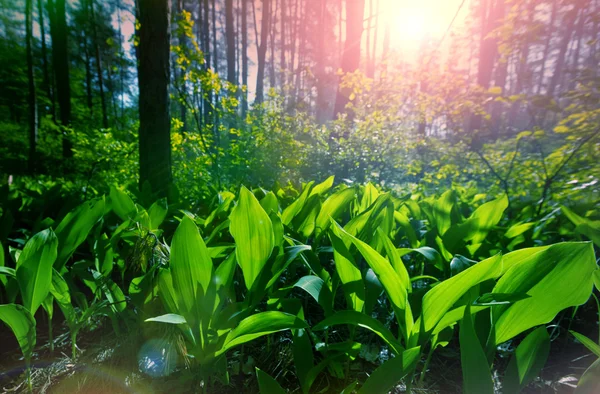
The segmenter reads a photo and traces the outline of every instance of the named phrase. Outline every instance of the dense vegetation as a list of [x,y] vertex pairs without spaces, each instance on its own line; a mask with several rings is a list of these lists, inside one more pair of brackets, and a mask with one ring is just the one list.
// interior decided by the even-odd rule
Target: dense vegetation
[[597,255],[600,249],[600,3],[596,0],[480,0],[432,3],[451,14],[439,35],[422,34],[413,53],[403,48],[395,17],[411,10],[391,0],[0,0],[0,385],[20,392],[206,392],[318,393],[459,392],[471,393],[600,392],[600,274]]

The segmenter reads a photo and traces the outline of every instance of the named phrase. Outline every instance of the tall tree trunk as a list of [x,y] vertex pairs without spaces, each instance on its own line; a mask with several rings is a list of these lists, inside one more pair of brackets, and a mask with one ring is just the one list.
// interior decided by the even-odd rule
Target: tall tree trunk
[[[186,106],[184,102],[179,102],[179,115],[183,126],[182,127],[181,132],[185,132],[188,131],[187,116]],[[181,18],[182,14],[186,9],[185,4],[185,0],[175,0],[176,2],[178,18]],[[182,29],[178,37],[178,45],[183,48],[187,48],[187,38]],[[177,66],[173,66],[173,72],[177,79]],[[181,81],[184,91],[186,88],[185,81]]]
[[84,59],[86,87],[86,103],[88,107],[90,119],[94,120],[93,119],[93,105],[92,82],[91,63],[89,50],[88,45],[87,35],[84,28],[82,32],[82,37],[84,48]]
[[235,61],[236,57],[235,52],[235,36],[234,25],[233,4],[233,0],[225,0],[226,37],[227,51],[227,81],[234,85],[237,85],[236,75],[235,68]]
[[375,74],[377,54],[377,46],[379,26],[379,15],[380,9],[379,4],[379,0],[377,0],[375,5],[374,26],[374,34],[371,55],[370,61],[367,65],[367,76],[370,78],[374,78]]
[[559,50],[556,61],[556,65],[548,86],[547,94],[550,98],[554,95],[556,88],[562,76],[566,55],[573,32],[575,23],[579,9],[577,2],[575,7],[565,15],[565,29],[559,45]]
[[212,27],[213,54],[212,56],[213,60],[213,68],[216,73],[220,72],[218,66],[219,65],[218,56],[217,35],[216,14],[216,0],[212,0]]
[[558,4],[558,0],[552,0],[552,7],[550,19],[548,23],[547,34],[541,61],[541,65],[536,92],[536,94],[540,94],[544,84],[545,75],[545,71],[548,58],[550,51],[555,22],[557,12]]
[[[364,0],[346,0],[346,35],[342,59],[341,68],[344,74],[351,73],[357,70],[360,64],[361,46],[361,42],[363,31],[364,7]],[[338,87],[338,90],[335,105],[334,116],[343,113],[349,100],[350,91],[345,88]]]
[[153,192],[165,197],[172,180],[171,163],[169,97],[170,64],[169,60],[170,38],[169,24],[170,20],[170,13],[169,0],[138,0],[140,17],[138,78],[139,82],[139,115],[140,119],[139,140],[140,186],[148,182]]
[[88,5],[90,10],[91,20],[95,53],[96,57],[96,69],[98,81],[98,85],[101,102],[102,116],[102,122],[104,129],[109,127],[108,119],[107,106],[105,94],[104,89],[104,80],[102,66],[102,60],[97,31],[97,21],[95,13],[95,7],[94,0],[87,0],[89,1]]
[[269,35],[270,44],[269,80],[269,84],[272,89],[276,86],[275,67],[275,44],[276,28],[277,22],[276,18],[279,5],[279,0],[275,0],[275,7],[271,15],[272,21],[271,19]]
[[257,44],[257,71],[256,92],[255,103],[258,104],[262,103],[264,99],[264,86],[265,64],[267,47],[268,37],[270,29],[271,9],[270,11],[271,0],[262,0],[263,3],[262,8],[261,29],[260,36],[260,43]]
[[39,19],[41,42],[42,65],[43,75],[43,87],[46,91],[47,96],[50,101],[51,105],[51,113],[53,121],[56,121],[55,116],[55,100],[52,88],[53,84],[49,74],[48,58],[47,53],[46,36],[44,18],[44,8],[42,4],[42,0],[37,0],[37,7]]
[[318,29],[316,62],[317,92],[317,109],[316,107],[317,121],[320,124],[324,124],[330,114],[327,101],[325,94],[326,89],[325,80],[326,75],[325,70],[326,65],[325,44],[324,36],[325,34],[325,21],[326,3],[322,2],[316,6],[318,6]]
[[29,170],[32,174],[35,170],[36,154],[36,150],[38,131],[38,123],[37,104],[35,80],[33,60],[32,36],[33,22],[33,0],[26,0],[25,18],[26,28],[26,49],[27,65],[28,87],[29,126],[29,155],[28,160]]
[[210,67],[211,63],[210,37],[210,22],[209,24],[210,17],[209,4],[209,0],[203,0],[203,13],[202,28],[203,34],[202,34],[204,42],[203,48],[204,48],[205,63],[207,67]]
[[248,97],[247,93],[248,77],[248,33],[247,15],[248,11],[247,2],[250,0],[242,0],[241,31],[241,40],[242,46],[241,50],[242,62],[242,84],[245,88],[242,92],[242,117],[245,118],[248,108]]
[[[53,67],[56,81],[56,90],[59,106],[60,122],[65,127],[69,127],[71,123],[71,98],[69,69],[68,48],[68,34],[66,18],[66,7],[65,0],[49,0],[49,7],[51,11],[51,26]],[[62,143],[63,157],[68,158],[72,157],[72,142],[63,136]]]
[[286,68],[287,70],[286,61],[286,40],[285,29],[287,25],[286,14],[286,5],[285,0],[281,0],[280,9],[280,24],[281,28],[280,35],[280,83],[283,91],[286,84]]

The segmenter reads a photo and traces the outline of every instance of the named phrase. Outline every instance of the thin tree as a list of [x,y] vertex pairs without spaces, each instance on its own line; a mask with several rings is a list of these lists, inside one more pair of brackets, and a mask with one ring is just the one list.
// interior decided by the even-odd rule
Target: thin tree
[[227,80],[232,84],[237,85],[235,66],[236,53],[235,46],[235,32],[234,25],[233,4],[233,0],[225,0],[225,14],[226,24],[225,22],[227,53]]
[[101,102],[102,118],[102,124],[104,128],[109,128],[107,109],[106,99],[104,89],[104,82],[102,66],[102,58],[100,49],[98,36],[97,29],[97,21],[95,11],[95,7],[94,0],[87,0],[89,1],[88,5],[90,10],[92,31],[93,37],[95,54],[96,58],[96,69],[98,81],[98,85],[100,98]]
[[270,28],[271,12],[270,8],[271,4],[271,0],[262,0],[262,13],[261,24],[260,41],[257,45],[257,64],[258,62],[257,71],[256,92],[255,103],[257,104],[262,103],[264,99],[264,86],[265,66],[267,46]]
[[[70,81],[68,51],[68,29],[66,19],[66,0],[48,0],[50,15],[50,24],[52,40],[52,54],[53,66],[56,82],[56,90],[59,107],[60,122],[65,127],[69,127],[71,123],[71,100]],[[72,142],[63,136],[62,143],[63,157],[68,158],[72,157]]]
[[[363,26],[364,14],[364,0],[346,0],[346,19],[345,30],[346,34],[341,64],[341,69],[344,74],[353,73],[358,69],[360,64],[361,44],[362,36],[364,28]],[[348,102],[350,93],[347,88],[338,87],[335,105],[334,116],[343,113]]]
[[50,101],[51,105],[50,111],[51,111],[52,118],[55,122],[55,100],[52,87],[53,87],[52,81],[49,75],[49,71],[47,50],[46,39],[46,33],[44,19],[44,8],[42,4],[42,0],[37,0],[37,7],[39,20],[41,41],[42,66],[43,74],[43,87],[46,91],[47,96]]
[[170,16],[169,0],[138,0],[140,26],[139,31],[139,60],[138,64],[139,96],[139,117],[140,121],[139,140],[140,188],[147,181],[153,192],[165,197],[172,181],[171,162],[169,96],[170,64],[169,60],[170,40],[170,32],[169,28]]
[[[247,4],[248,0],[241,0],[241,46],[242,68],[242,82],[243,86],[247,87],[248,83],[248,70],[249,66],[248,61],[248,30],[247,17],[248,9]],[[244,119],[248,109],[248,103],[247,88],[243,89],[242,96],[242,116]]]
[[33,60],[32,38],[33,22],[32,10],[33,8],[32,0],[26,0],[25,18],[26,28],[26,49],[27,65],[28,87],[29,126],[29,171],[33,173],[35,169],[36,155],[36,149],[38,133],[38,125],[37,104],[35,80]]

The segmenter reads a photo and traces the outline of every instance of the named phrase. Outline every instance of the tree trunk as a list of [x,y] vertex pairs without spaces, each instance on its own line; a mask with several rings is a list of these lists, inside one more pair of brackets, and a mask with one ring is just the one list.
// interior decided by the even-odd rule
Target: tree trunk
[[262,11],[260,41],[257,46],[257,64],[258,62],[257,70],[256,93],[255,103],[258,104],[262,103],[264,99],[264,84],[265,64],[267,47],[268,37],[270,29],[270,24],[271,12],[270,10],[271,0],[262,0],[263,4]]
[[42,62],[43,76],[43,87],[46,91],[47,96],[50,101],[51,105],[51,113],[53,121],[56,121],[55,116],[55,100],[52,88],[52,80],[50,79],[48,63],[46,40],[45,26],[44,19],[44,9],[42,5],[42,0],[37,0],[37,7],[39,18],[41,41]]
[[242,117],[245,118],[248,108],[248,97],[247,93],[248,77],[248,33],[247,15],[248,11],[247,4],[248,0],[242,0],[241,31],[241,39],[242,47],[241,51],[242,61],[242,84],[245,88],[242,92]]
[[[346,36],[342,58],[341,66],[343,74],[351,73],[357,70],[360,64],[361,46],[361,42],[363,31],[364,7],[364,0],[346,0]],[[345,88],[338,87],[338,90],[335,105],[334,116],[343,113],[349,100],[350,91]]]
[[269,37],[271,46],[270,44],[269,79],[269,84],[272,89],[276,86],[275,67],[275,47],[276,25],[276,18],[279,5],[279,0],[275,0],[275,7],[271,14],[272,19],[270,25]]
[[577,5],[565,15],[565,30],[559,45],[559,50],[556,61],[556,65],[548,86],[546,94],[551,98],[554,94],[563,72],[563,69],[567,52],[573,31],[579,8]]
[[370,78],[374,78],[375,74],[377,54],[377,46],[379,26],[379,15],[380,9],[379,4],[379,0],[377,0],[375,5],[374,28],[374,34],[371,55],[370,61],[367,66],[367,76]]
[[219,61],[218,60],[217,34],[216,23],[216,0],[212,0],[212,29],[213,51],[213,68],[216,73],[220,72],[219,71],[218,66]]
[[203,46],[204,50],[205,62],[207,68],[210,67],[211,62],[210,39],[210,25],[209,21],[210,17],[209,4],[209,0],[203,0],[203,12],[202,29],[203,33],[202,34],[204,43]]
[[558,0],[552,0],[552,9],[548,27],[546,40],[541,61],[542,61],[537,85],[536,94],[540,94],[544,84],[546,63],[550,52],[550,50],[554,28],[558,5]]
[[170,13],[169,0],[138,0],[140,17],[138,78],[139,82],[139,115],[140,119],[139,140],[140,186],[148,182],[153,192],[165,197],[172,180],[171,165],[169,98],[170,64],[169,60],[170,38],[169,24],[170,20]]
[[327,120],[329,113],[328,104],[325,95],[325,79],[326,75],[325,70],[326,65],[325,44],[324,38],[325,32],[325,21],[326,3],[322,2],[317,6],[319,7],[318,16],[318,26],[317,49],[316,64],[317,102],[316,115],[317,113],[317,122],[322,125]]
[[109,128],[107,106],[105,94],[104,89],[104,80],[102,66],[102,60],[98,38],[97,29],[97,22],[95,14],[95,7],[94,0],[87,0],[89,1],[88,5],[90,10],[92,30],[93,34],[94,46],[96,58],[96,70],[97,74],[99,91],[101,102],[102,116],[102,120],[103,128]]
[[[179,102],[179,114],[182,125],[181,132],[185,132],[188,131],[187,116],[186,106],[184,102]],[[178,18],[180,18],[185,10],[185,0],[176,0]],[[182,30],[178,37],[178,42],[179,46],[183,48],[187,48],[187,38],[184,32]],[[177,68],[178,67],[174,66],[174,70],[175,78],[177,78]],[[184,90],[186,89],[185,82],[181,81]]]
[[93,106],[92,83],[91,64],[86,31],[85,33],[85,29],[82,33],[82,37],[84,48],[85,73],[86,85],[86,102],[88,107],[90,119],[93,120]]
[[[71,98],[69,69],[68,48],[68,34],[66,18],[66,7],[65,0],[49,0],[49,7],[51,10],[51,26],[53,67],[56,81],[56,90],[59,106],[60,122],[65,127],[69,127],[71,123]],[[72,157],[72,142],[63,136],[62,143],[63,157],[68,158]]]
[[233,7],[233,0],[225,0],[226,37],[227,51],[227,81],[234,85],[237,85],[236,75],[235,68],[235,39]]
[[286,7],[285,0],[281,0],[280,9],[280,24],[281,28],[280,35],[280,84],[282,88],[282,92],[285,86],[286,82],[286,51],[286,40],[285,29],[287,25],[286,16]]
[[32,36],[33,24],[33,0],[26,0],[25,20],[26,26],[26,49],[27,65],[28,87],[29,126],[29,151],[28,164],[30,173],[34,173],[36,160],[36,150],[38,131],[38,125],[37,104],[35,80],[33,60]]

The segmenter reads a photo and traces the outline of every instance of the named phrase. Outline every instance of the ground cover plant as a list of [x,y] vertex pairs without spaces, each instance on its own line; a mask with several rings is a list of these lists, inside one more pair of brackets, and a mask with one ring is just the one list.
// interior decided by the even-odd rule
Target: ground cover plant
[[545,393],[600,393],[600,271],[600,0],[109,0],[0,0],[0,387],[7,392],[66,393]]
[[[149,374],[160,378],[175,373],[189,374],[193,391],[214,392],[232,387],[232,368],[248,362],[238,348],[267,336],[269,347],[281,347],[281,341],[289,342],[293,367],[285,387],[307,393],[320,390],[346,392],[387,393],[403,381],[407,391],[424,387],[430,367],[443,347],[456,347],[464,392],[518,392],[534,381],[545,365],[555,338],[551,328],[565,323],[555,319],[562,311],[576,309],[590,300],[599,276],[593,242],[599,232],[593,211],[582,217],[563,206],[552,224],[522,217],[508,219],[505,214],[508,204],[507,196],[470,196],[451,189],[438,196],[407,195],[398,197],[369,183],[364,186],[337,184],[332,176],[321,183],[309,182],[300,190],[290,188],[271,190],[241,188],[238,193],[217,193],[209,209],[195,213],[158,199],[146,209],[117,187],[106,196],[81,204],[58,221],[45,220],[46,229],[38,232],[25,242],[22,252],[9,244],[9,258],[2,263],[3,302],[0,317],[12,330],[24,355],[23,375],[30,386],[39,320],[53,330],[53,306],[59,306],[71,343],[71,361],[78,359],[77,335],[103,316],[118,336],[125,331],[144,332],[144,339],[156,348]],[[284,391],[258,364],[257,381],[262,392]],[[596,362],[584,374],[577,392],[593,392],[597,366]],[[351,372],[360,359],[379,365],[366,375]],[[569,226],[583,234],[566,241],[556,232],[558,226]],[[572,330],[578,340],[598,355],[596,342]],[[514,349],[507,363],[497,356],[508,347]],[[368,353],[373,346],[378,350],[374,356]]]

